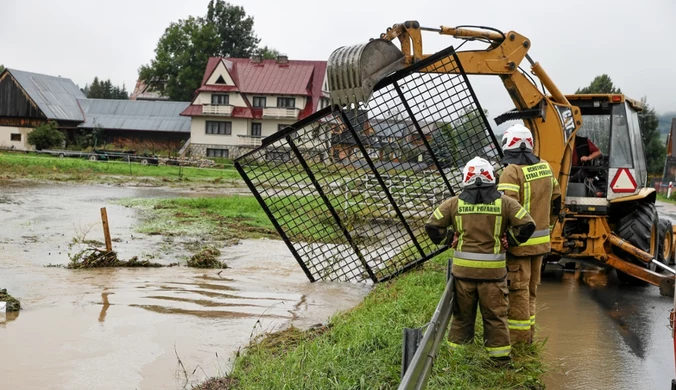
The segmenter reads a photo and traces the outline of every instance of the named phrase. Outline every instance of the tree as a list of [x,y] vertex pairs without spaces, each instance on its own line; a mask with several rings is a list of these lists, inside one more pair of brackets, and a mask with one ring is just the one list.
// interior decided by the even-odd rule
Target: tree
[[202,18],[191,17],[171,24],[160,39],[155,50],[155,57],[149,64],[139,67],[139,79],[144,81],[148,86],[173,100],[186,101],[192,100],[194,92],[200,85],[209,57],[216,56],[238,58],[248,58],[258,50],[265,58],[275,58],[279,53],[275,50],[267,47],[257,48],[260,39],[253,32],[254,21],[251,16],[247,16],[243,7],[232,5],[222,0],[211,0],[208,5],[207,14]]
[[3,70],[4,71],[5,68],[4,65],[0,64],[0,74]]
[[260,40],[254,33],[253,28],[254,22],[253,17],[247,16],[244,8],[240,6],[236,6],[222,0],[210,0],[207,13],[206,20],[215,27],[217,33],[220,38],[220,44],[217,54],[223,57],[247,58],[254,54]]
[[58,128],[58,123],[51,121],[46,124],[36,127],[33,131],[28,134],[27,140],[30,145],[34,145],[37,150],[47,149],[61,145],[65,139],[64,135]]
[[81,91],[89,98],[96,99],[107,99],[128,100],[128,93],[125,84],[121,87],[113,85],[110,79],[103,81],[99,81],[98,77],[95,77],[91,85],[87,84]]
[[281,54],[278,50],[265,46],[258,49],[258,53],[262,56],[263,59],[275,59]]
[[579,89],[574,94],[592,94],[596,93],[601,94],[618,94],[622,93],[620,89],[615,87],[610,77],[606,74],[602,74],[602,75],[595,77],[589,86]]
[[175,101],[191,101],[195,91],[200,85],[209,57],[217,54],[222,42],[214,25],[206,22],[203,18],[188,17],[188,19],[179,21],[170,25],[160,39],[155,50],[156,56],[149,64],[142,66],[139,70],[139,79],[144,80],[147,85]]
[[640,115],[641,134],[645,151],[647,168],[649,174],[662,174],[666,157],[666,147],[660,138],[659,127],[659,119],[654,109],[647,103],[647,100],[644,96],[641,100],[644,106],[644,108]]

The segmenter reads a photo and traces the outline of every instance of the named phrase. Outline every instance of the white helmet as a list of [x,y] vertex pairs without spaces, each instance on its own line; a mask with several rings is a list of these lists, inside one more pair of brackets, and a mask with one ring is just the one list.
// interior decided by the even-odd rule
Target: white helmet
[[532,134],[530,130],[521,124],[515,124],[506,130],[502,138],[502,147],[503,151],[510,150],[520,150],[522,143],[528,150],[532,151],[534,146]]
[[479,157],[475,157],[466,164],[463,170],[463,178],[462,182],[464,187],[468,187],[474,185],[478,180],[485,184],[494,185],[496,181],[493,168],[487,160]]

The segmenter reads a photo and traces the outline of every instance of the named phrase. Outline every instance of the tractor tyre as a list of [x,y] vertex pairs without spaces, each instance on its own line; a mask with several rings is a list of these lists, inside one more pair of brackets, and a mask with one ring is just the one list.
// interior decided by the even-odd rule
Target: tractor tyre
[[[628,212],[620,218],[617,227],[617,235],[643,251],[656,255],[658,244],[658,218],[654,203],[647,202],[643,202],[626,211]],[[617,271],[618,278],[621,282],[633,285],[645,285],[648,283],[620,271]],[[655,268],[654,264],[650,267],[645,263],[637,259],[633,256],[620,250],[615,248],[616,253],[619,257],[645,268]]]
[[673,261],[673,234],[672,223],[667,220],[659,220],[659,236],[658,261],[666,265],[670,265]]

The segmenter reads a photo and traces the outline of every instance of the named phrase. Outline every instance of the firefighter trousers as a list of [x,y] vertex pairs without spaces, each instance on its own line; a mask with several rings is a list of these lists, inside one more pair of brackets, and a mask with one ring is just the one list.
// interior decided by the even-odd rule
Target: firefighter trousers
[[473,340],[475,332],[475,324],[477,313],[478,306],[482,315],[484,330],[483,338],[485,348],[491,358],[509,359],[511,348],[507,323],[507,288],[506,281],[486,282],[467,280],[462,280],[455,278],[455,299],[453,316],[449,333],[449,341],[452,348],[460,345],[469,343]]
[[532,343],[535,331],[536,307],[537,286],[540,284],[540,277],[543,255],[523,257],[516,257],[508,256],[507,261],[507,267],[508,271],[507,280],[509,292],[509,305],[508,324],[510,335],[512,345],[519,343]]

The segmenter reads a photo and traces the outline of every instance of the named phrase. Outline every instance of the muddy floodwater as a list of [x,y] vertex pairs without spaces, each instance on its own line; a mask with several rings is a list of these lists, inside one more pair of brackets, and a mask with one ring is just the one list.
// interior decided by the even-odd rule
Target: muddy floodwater
[[307,327],[326,321],[332,314],[355,306],[368,291],[368,287],[354,284],[310,283],[282,242],[274,240],[245,240],[239,245],[223,248],[221,258],[230,268],[223,270],[198,270],[187,268],[74,270],[44,267],[49,264],[68,264],[68,244],[75,235],[87,233],[87,238],[102,241],[99,207],[107,208],[114,248],[124,260],[136,255],[153,256],[152,261],[168,264],[187,254],[178,246],[172,249],[160,236],[145,236],[134,232],[137,211],[114,203],[119,198],[195,196],[168,190],[54,184],[0,184],[0,286],[22,301],[23,311],[0,318],[0,389],[178,389],[195,384],[206,377],[226,373],[233,354],[256,334],[289,326]]
[[[542,330],[538,334],[539,338],[547,338],[545,357],[550,370],[545,379],[547,389],[667,389],[675,375],[673,342],[668,324],[669,312],[673,307],[673,298],[659,296],[658,288],[653,286],[635,287],[620,285],[613,271],[606,272],[589,269],[561,272],[549,266],[539,290],[538,300],[540,308],[536,318]],[[658,202],[659,217],[676,220],[676,206]]]

